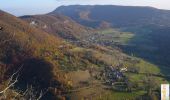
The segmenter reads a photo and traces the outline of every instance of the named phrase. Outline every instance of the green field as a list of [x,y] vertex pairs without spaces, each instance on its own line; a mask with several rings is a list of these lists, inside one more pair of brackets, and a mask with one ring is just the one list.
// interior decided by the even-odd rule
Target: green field
[[104,30],[99,30],[99,33],[104,35],[103,39],[108,40],[108,41],[111,40],[116,43],[123,44],[127,44],[128,43],[130,39],[134,37],[134,34],[133,34],[129,32],[121,32],[117,30],[113,29],[102,29]]

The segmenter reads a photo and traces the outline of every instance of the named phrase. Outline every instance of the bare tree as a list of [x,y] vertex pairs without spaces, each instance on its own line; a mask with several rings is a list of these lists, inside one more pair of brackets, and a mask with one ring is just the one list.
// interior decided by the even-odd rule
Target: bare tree
[[16,72],[12,74],[8,80],[9,80],[6,86],[3,90],[0,91],[0,100],[1,98],[6,99],[8,96],[7,91],[12,91],[12,92],[15,96],[11,99],[16,100],[40,100],[48,91],[48,89],[44,91],[41,90],[40,92],[37,92],[31,85],[26,87],[28,88],[24,91],[22,91],[15,89],[10,89],[15,86],[15,85],[18,81],[19,76],[19,72],[20,72],[23,66],[21,66]]
[[26,90],[24,91],[26,92],[21,93],[20,97],[18,97],[22,100],[40,100],[48,91],[48,89],[44,91],[41,90],[40,93],[35,90],[32,86],[28,86]]
[[6,99],[6,94],[7,90],[8,90],[12,87],[18,82],[19,73],[20,69],[21,71],[22,65],[16,72],[11,75],[11,77],[7,80],[9,80],[6,87],[1,91],[0,92],[0,96],[3,95]]

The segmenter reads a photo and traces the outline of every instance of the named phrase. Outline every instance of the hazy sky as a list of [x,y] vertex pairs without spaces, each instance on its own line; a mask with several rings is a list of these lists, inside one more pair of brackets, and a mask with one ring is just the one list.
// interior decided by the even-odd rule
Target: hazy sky
[[75,4],[88,5],[86,4],[95,5],[95,4],[102,5],[106,4],[113,5],[123,5],[140,6],[150,6],[162,9],[166,9],[170,10],[170,0],[1,0],[0,3],[0,9],[8,12],[17,16],[23,15],[38,14],[43,14],[51,11],[58,7],[58,6],[63,5],[71,5]]

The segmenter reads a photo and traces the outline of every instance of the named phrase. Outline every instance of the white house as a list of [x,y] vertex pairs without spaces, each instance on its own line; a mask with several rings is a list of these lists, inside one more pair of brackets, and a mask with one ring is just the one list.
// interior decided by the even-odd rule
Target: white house
[[125,68],[122,68],[121,67],[120,72],[124,72],[128,71],[127,68],[128,67],[123,67]]

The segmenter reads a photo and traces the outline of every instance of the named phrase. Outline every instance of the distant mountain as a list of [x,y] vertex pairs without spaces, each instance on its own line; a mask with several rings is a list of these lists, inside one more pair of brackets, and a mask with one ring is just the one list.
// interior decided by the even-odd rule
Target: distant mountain
[[39,15],[29,16],[25,16],[19,17],[22,19],[27,21],[30,25],[41,29],[44,30],[44,31],[52,34],[65,39],[74,40],[79,39],[84,36],[88,35],[91,30],[91,29],[81,25],[77,23],[68,17],[65,16],[60,14],[55,14],[50,15]]
[[104,21],[111,24],[112,27],[122,27],[137,26],[154,24],[155,25],[170,26],[170,11],[166,10],[162,10],[150,7],[146,7],[128,6],[124,6],[106,5],[97,5],[93,6],[87,5],[73,5],[69,6],[61,6],[49,14],[55,14],[57,13],[65,15],[70,17],[79,23],[83,25],[89,26],[92,27],[99,27],[102,23]]

